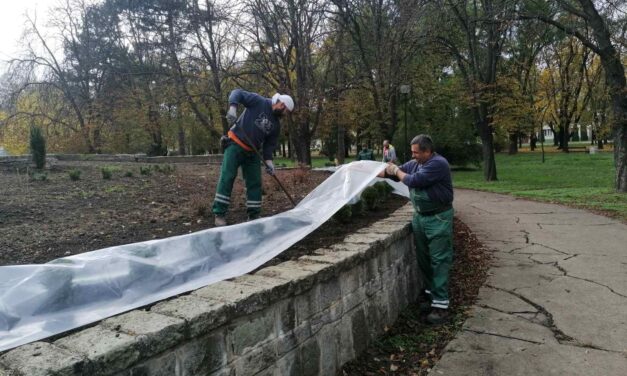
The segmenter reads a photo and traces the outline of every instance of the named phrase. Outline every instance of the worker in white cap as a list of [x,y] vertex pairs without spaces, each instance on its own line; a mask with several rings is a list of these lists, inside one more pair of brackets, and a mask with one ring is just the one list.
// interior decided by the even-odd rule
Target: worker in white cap
[[[248,220],[252,220],[259,217],[261,210],[261,161],[255,150],[260,151],[265,162],[266,170],[269,175],[274,175],[273,152],[278,144],[280,133],[280,118],[286,114],[294,110],[294,100],[288,95],[276,93],[272,98],[267,98],[255,93],[248,92],[240,89],[234,89],[229,96],[229,109],[226,116],[227,120],[232,126],[228,132],[226,140],[221,172],[212,209],[215,216],[215,226],[223,226],[227,224],[225,217],[231,201],[231,192],[238,169],[241,165],[243,176],[246,184]],[[246,110],[237,118],[238,105],[242,105]]]

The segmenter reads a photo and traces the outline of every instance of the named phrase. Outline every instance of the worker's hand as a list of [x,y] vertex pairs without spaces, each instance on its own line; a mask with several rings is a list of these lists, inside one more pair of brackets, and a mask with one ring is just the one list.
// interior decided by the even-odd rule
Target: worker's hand
[[275,173],[275,168],[272,160],[267,160],[265,161],[266,167],[266,172],[270,175],[274,175]]
[[388,164],[385,171],[386,171],[386,174],[396,176],[397,172],[399,171],[399,167],[392,163],[388,163]]
[[234,124],[237,119],[237,106],[235,105],[231,105],[226,115],[227,123],[230,125]]

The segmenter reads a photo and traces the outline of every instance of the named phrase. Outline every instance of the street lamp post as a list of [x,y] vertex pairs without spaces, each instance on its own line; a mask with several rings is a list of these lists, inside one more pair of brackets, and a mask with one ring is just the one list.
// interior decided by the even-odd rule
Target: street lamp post
[[404,107],[404,141],[403,154],[404,162],[408,162],[408,137],[407,106],[408,98],[410,91],[410,85],[400,85],[400,91],[404,96],[405,100]]

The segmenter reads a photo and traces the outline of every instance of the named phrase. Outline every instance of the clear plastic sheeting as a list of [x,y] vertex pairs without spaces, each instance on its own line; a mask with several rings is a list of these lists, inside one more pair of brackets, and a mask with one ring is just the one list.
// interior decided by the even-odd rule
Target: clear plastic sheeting
[[107,248],[51,261],[45,264],[9,266],[0,267],[0,351],[67,331],[127,311],[226,279],[247,273],[259,267],[316,229],[372,182],[385,165],[381,162],[361,161],[344,165],[302,200],[296,208],[273,216],[226,227],[214,228],[185,235]]

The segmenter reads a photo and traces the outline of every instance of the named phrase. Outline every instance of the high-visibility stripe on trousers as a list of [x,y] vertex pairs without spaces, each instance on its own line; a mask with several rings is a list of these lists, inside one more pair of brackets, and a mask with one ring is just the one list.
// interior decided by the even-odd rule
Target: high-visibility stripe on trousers
[[454,212],[452,208],[448,210],[431,216],[423,216],[415,213],[412,221],[417,259],[419,268],[421,272],[423,280],[423,288],[430,292],[432,300],[432,307],[445,309],[449,309],[449,296],[448,292],[449,276],[449,272],[452,265],[454,251],[452,241]]
[[225,150],[221,168],[221,172],[214,199],[212,210],[215,215],[226,215],[231,201],[231,193],[237,174],[238,168],[242,168],[242,174],[245,181],[247,201],[247,210],[248,216],[254,218],[259,216],[261,209],[262,198],[261,191],[261,163],[256,153],[247,151],[237,144],[232,143]]

